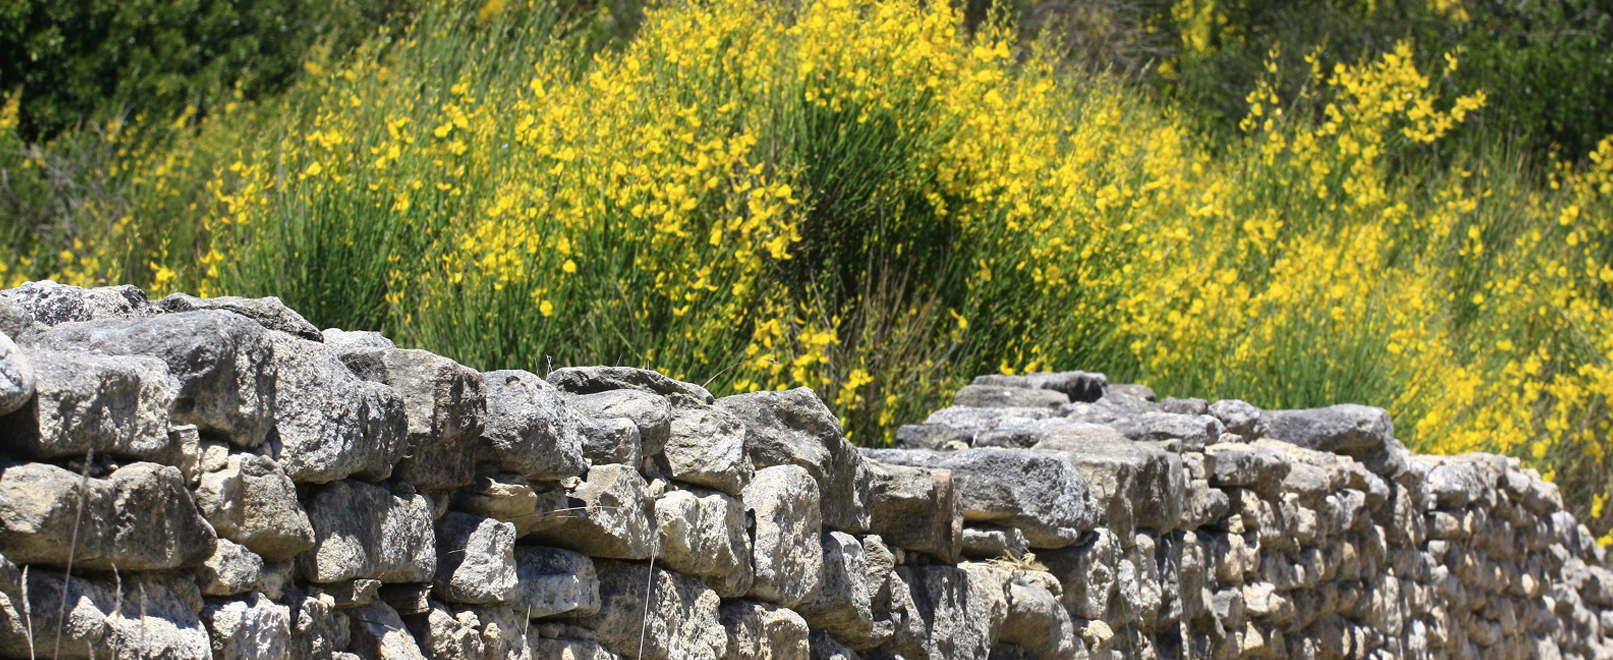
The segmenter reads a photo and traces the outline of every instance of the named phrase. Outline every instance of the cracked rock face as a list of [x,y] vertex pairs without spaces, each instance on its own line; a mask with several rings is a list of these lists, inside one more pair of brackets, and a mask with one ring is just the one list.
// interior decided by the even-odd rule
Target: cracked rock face
[[793,606],[816,597],[821,577],[823,560],[822,547],[817,543],[807,542],[822,526],[816,483],[804,469],[794,465],[782,465],[761,469],[744,492],[742,500],[755,519],[752,564],[755,574],[750,593],[753,597],[787,606]]
[[35,371],[30,361],[8,335],[0,330],[0,416],[7,415],[21,408],[33,398],[35,389]]
[[[718,660],[726,653],[727,636],[718,616],[721,600],[716,593],[695,579],[640,563],[605,560],[597,563],[602,603],[600,614],[591,621],[602,645],[619,654],[650,660]],[[643,653],[637,650],[643,639]]]
[[[145,356],[102,356],[69,351],[35,350],[26,358],[19,353],[14,356],[29,368],[29,383],[36,393],[13,411],[17,413],[0,418],[0,430],[8,439],[8,448],[23,457],[34,459],[83,457],[93,451],[97,455],[180,464],[185,450],[169,433],[169,411],[176,399],[176,388],[163,361]],[[0,404],[4,400],[6,347],[9,342],[0,334]]]
[[583,474],[588,468],[583,456],[582,420],[568,406],[563,396],[544,380],[528,372],[512,370],[483,373],[487,413],[486,424],[481,434],[482,457],[485,461],[533,480],[558,479]]
[[157,570],[198,566],[212,554],[215,532],[199,514],[180,472],[174,467],[141,462],[121,467],[105,478],[86,477],[54,465],[34,463],[0,465],[0,545],[0,554],[16,562],[100,570]]
[[324,485],[313,497],[307,509],[314,533],[314,546],[298,558],[300,573],[307,581],[329,583],[358,578],[368,578],[387,583],[431,582],[436,572],[437,556],[430,504],[423,496],[393,493],[381,487],[357,481],[345,480]]
[[[9,601],[0,604],[0,650],[7,657],[29,657],[30,639],[39,657],[57,657],[67,660],[88,660],[92,658],[159,658],[165,660],[205,660],[213,657],[209,633],[196,613],[200,606],[199,593],[185,593],[186,586],[176,581],[131,577],[123,579],[121,586],[110,580],[70,578],[51,570],[30,570],[27,582],[28,606],[31,634],[24,628],[21,603]],[[64,602],[71,604],[63,613],[59,605]],[[60,632],[59,656],[56,635]]]
[[274,409],[275,436],[281,446],[278,459],[288,476],[297,482],[326,483],[346,478],[387,479],[408,448],[407,423],[403,399],[396,390],[384,384],[363,380],[352,373],[324,343],[309,341],[278,332],[273,337],[276,388],[299,395],[285,398]]

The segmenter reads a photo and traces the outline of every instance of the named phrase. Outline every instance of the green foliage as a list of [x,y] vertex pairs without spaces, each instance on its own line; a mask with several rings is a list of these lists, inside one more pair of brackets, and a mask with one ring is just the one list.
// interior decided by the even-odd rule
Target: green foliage
[[0,93],[20,94],[22,106],[20,133],[30,140],[50,137],[87,119],[107,119],[122,113],[171,114],[191,104],[202,104],[218,91],[236,85],[247,97],[279,88],[294,74],[311,45],[323,39],[337,46],[354,44],[393,15],[408,8],[410,0],[269,0],[249,3],[238,0],[0,0]]

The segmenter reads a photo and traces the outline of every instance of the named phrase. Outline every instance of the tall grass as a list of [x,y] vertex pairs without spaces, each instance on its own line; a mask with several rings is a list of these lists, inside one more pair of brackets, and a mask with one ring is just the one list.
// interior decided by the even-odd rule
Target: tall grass
[[592,48],[540,4],[429,9],[409,31],[379,34],[348,59],[313,58],[287,95],[195,121],[108,131],[108,172],[119,205],[75,205],[76,233],[27,254],[6,255],[4,279],[50,276],[84,282],[134,280],[154,289],[280,296],[321,324],[373,328],[485,369],[611,362],[652,367],[725,393],[805,384],[819,390],[860,442],[882,443],[898,423],[920,419],[970,376],[987,371],[1094,368],[1180,396],[1239,397],[1267,407],[1357,401],[1391,408],[1403,438],[1428,451],[1484,449],[1519,455],[1556,478],[1598,516],[1613,468],[1604,452],[1613,384],[1608,227],[1613,218],[1613,144],[1604,143],[1585,166],[1539,171],[1498,145],[1455,159],[1430,157],[1485,101],[1445,91],[1442,72],[1417,70],[1408,46],[1366,63],[1307,61],[1310,94],[1281,99],[1272,83],[1253,89],[1240,135],[1230,144],[1200,133],[1183,114],[1116,80],[1062,70],[1046,52],[1017,52],[1007,25],[967,33],[948,4],[818,0],[795,6],[716,0],[649,11],[639,35],[619,49]]

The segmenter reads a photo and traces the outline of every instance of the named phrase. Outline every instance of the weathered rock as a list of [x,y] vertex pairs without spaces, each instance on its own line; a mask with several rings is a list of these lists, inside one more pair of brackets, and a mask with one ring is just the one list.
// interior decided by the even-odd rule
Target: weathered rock
[[873,629],[872,604],[868,569],[863,546],[856,537],[842,532],[830,531],[820,536],[823,556],[817,598],[794,606],[812,627],[825,630],[847,643],[862,644],[869,642]]
[[871,478],[861,456],[845,438],[838,419],[812,390],[803,387],[785,391],[761,391],[718,399],[717,406],[738,418],[745,426],[744,448],[757,469],[779,465],[796,465],[806,469],[818,484],[824,523],[831,528],[854,533],[866,532],[869,528],[868,503]]
[[671,403],[664,396],[636,389],[621,389],[574,396],[568,400],[568,404],[581,415],[597,419],[624,419],[633,423],[638,430],[642,456],[659,455],[669,438],[672,413]]
[[329,658],[334,651],[348,647],[351,632],[349,618],[345,613],[337,611],[334,604],[328,597],[298,591],[287,594],[285,602],[289,610],[290,637],[288,642],[289,658]]
[[209,599],[200,616],[210,635],[214,660],[277,660],[291,657],[291,621],[289,608],[273,602],[260,593],[241,599]]
[[378,601],[355,609],[351,614],[351,650],[367,660],[427,660],[417,643],[397,612],[383,602]]
[[335,328],[328,328],[321,331],[322,341],[326,343],[330,350],[337,352],[360,348],[394,348],[396,344],[379,332],[367,331],[346,331]]
[[1208,412],[1222,422],[1227,432],[1234,433],[1249,439],[1256,439],[1265,435],[1267,426],[1263,418],[1263,411],[1249,403],[1239,400],[1219,400],[1209,405]]
[[152,315],[154,310],[145,293],[136,287],[128,285],[89,288],[60,284],[50,280],[26,282],[14,289],[0,290],[0,301],[9,302],[24,315],[28,322],[50,327],[66,323],[108,319],[138,318]]
[[196,507],[221,537],[237,542],[254,552],[272,560],[288,559],[313,546],[314,538],[311,523],[298,501],[294,484],[275,462],[261,455],[236,450],[221,442],[205,443],[201,465],[201,474],[195,491]]
[[608,464],[641,465],[643,458],[641,436],[637,425],[628,419],[581,417],[578,429],[582,444],[582,454],[589,464]]
[[952,406],[931,413],[925,420],[926,425],[941,425],[971,431],[973,435],[981,431],[1012,428],[1029,424],[1037,421],[1058,418],[1059,412],[1046,408],[1000,408]]
[[811,600],[818,591],[823,559],[821,545],[801,540],[815,537],[822,526],[817,484],[803,468],[791,464],[761,469],[741,495],[745,505],[754,517],[754,539],[752,559],[754,578],[750,591],[751,596],[788,606],[794,606]]
[[486,405],[481,374],[450,359],[417,349],[360,348],[342,351],[339,355],[342,362],[360,378],[388,385],[401,394],[407,425],[406,454],[396,468],[396,477],[422,488],[431,489],[455,488],[468,484],[474,475],[476,438],[482,434]]
[[1050,389],[981,385],[977,384],[963,387],[954,394],[953,406],[980,407],[1046,408],[1056,408],[1070,402],[1070,398],[1062,392]]
[[964,556],[975,559],[1018,558],[1023,556],[1027,550],[1026,540],[1022,531],[1012,527],[990,526],[967,526],[963,528],[962,541],[962,552]]
[[[155,358],[143,356],[101,356],[75,351],[35,350],[28,357],[12,352],[19,365],[31,365],[28,385],[38,393],[14,409],[16,413],[0,417],[0,435],[7,451],[23,459],[82,458],[92,451],[97,455],[158,462],[175,466],[185,463],[184,448],[168,434],[168,411],[176,399],[176,390],[165,363]],[[7,377],[5,372],[7,342],[0,334],[0,390],[4,390]]]
[[638,563],[605,560],[596,562],[600,583],[601,607],[598,615],[589,620],[597,632],[599,641],[610,650],[624,656],[649,660],[716,660],[724,655],[727,645],[727,635],[718,618],[720,599],[713,591],[693,578]]
[[945,424],[931,423],[909,424],[898,427],[895,435],[896,447],[906,449],[958,450],[969,448],[974,442],[975,432]]
[[588,394],[613,390],[638,390],[663,395],[681,394],[707,404],[714,403],[714,397],[702,386],[675,380],[652,370],[623,367],[596,366],[562,368],[549,373],[546,380],[559,389],[576,394]]
[[1030,547],[1044,548],[1063,547],[1075,543],[1084,532],[1097,526],[1099,512],[1088,491],[1087,482],[1069,462],[1054,454],[1029,450],[993,449],[972,449],[958,452],[932,452],[920,450],[864,450],[865,456],[884,463],[951,470],[962,502],[965,520],[997,523],[1015,527],[1023,531]]
[[1102,396],[1107,386],[1107,379],[1104,374],[1075,371],[1067,372],[1046,372],[1017,375],[988,374],[974,377],[972,385],[1045,389],[1059,392],[1067,396],[1070,401],[1081,402],[1095,401]]
[[97,658],[150,658],[160,660],[211,660],[210,639],[191,602],[191,595],[176,593],[177,582],[127,575],[120,578],[121,585],[110,580],[86,579],[31,567],[26,582],[27,604],[0,597],[0,657],[16,658],[47,657],[74,660]]
[[812,630],[809,636],[810,654],[811,660],[863,660],[860,656],[854,651],[838,641],[835,637],[825,630]]
[[220,310],[238,314],[255,322],[267,329],[283,332],[316,342],[323,342],[324,338],[320,330],[286,305],[278,297],[250,298],[228,296],[209,298],[201,298],[182,293],[173,293],[155,303],[155,307],[164,312],[183,312],[199,310]]
[[30,361],[4,331],[0,329],[0,418],[21,408],[31,400],[35,391],[35,370]]
[[1268,411],[1263,415],[1269,427],[1267,437],[1315,450],[1350,456],[1360,461],[1375,473],[1391,476],[1397,475],[1405,470],[1405,448],[1395,437],[1392,423],[1384,409],[1352,404],[1341,404],[1327,407],[1302,410]]
[[1008,610],[1000,635],[1001,641],[1014,644],[1038,660],[1074,660],[1083,649],[1078,642],[1078,633],[1068,611],[1058,599],[1060,588],[1056,579],[1046,572],[1031,571],[1014,577],[1009,589]]
[[1117,589],[1117,569],[1120,551],[1120,542],[1109,530],[1100,528],[1086,541],[1075,547],[1038,552],[1037,559],[1047,565],[1051,574],[1058,578],[1063,590],[1062,601],[1073,617],[1085,619],[1100,619],[1107,616],[1111,600]]
[[563,510],[544,512],[535,517],[530,539],[549,545],[566,548],[595,557],[630,559],[647,559],[656,548],[657,537],[648,485],[635,468],[618,465],[601,465],[589,469],[587,479],[570,491],[571,505]]
[[529,647],[532,658],[536,659],[540,658],[558,660],[618,660],[622,657],[611,652],[596,642],[569,638],[553,638],[529,637]]
[[374,480],[388,478],[408,447],[403,402],[397,391],[385,384],[366,381],[355,376],[326,345],[281,333],[273,333],[276,388],[288,394],[277,401],[274,411],[275,436],[280,445],[279,462],[289,478],[299,482],[324,483],[351,477]]
[[534,546],[516,546],[515,553],[517,588],[511,606],[517,612],[528,618],[537,618],[569,613],[574,616],[589,616],[597,613],[600,607],[599,581],[592,560],[583,555],[563,549]]
[[481,436],[482,460],[535,480],[556,479],[579,475],[588,469],[583,457],[579,417],[544,380],[528,372],[512,370],[483,373],[487,415]]
[[945,561],[954,561],[960,552],[963,509],[950,470],[917,468],[873,462],[869,464],[872,494],[870,508],[872,530],[890,543],[905,549],[927,553]]
[[1207,415],[1185,415],[1166,412],[1149,412],[1110,423],[1115,428],[1132,441],[1153,442],[1180,440],[1184,449],[1200,452],[1206,445],[1217,441],[1224,430],[1222,423],[1214,417]]
[[310,587],[309,591],[317,593],[324,600],[327,596],[337,609],[350,609],[369,604],[375,601],[380,594],[382,586],[379,580],[368,578],[357,578],[339,582],[322,584]]
[[427,610],[402,617],[426,657],[436,660],[541,660],[553,656],[533,656],[526,633],[530,627],[527,621],[507,607],[486,607],[453,605],[430,600]]
[[231,596],[252,590],[261,579],[264,566],[263,559],[243,546],[224,538],[218,538],[213,554],[197,570],[197,582],[205,596]]
[[727,648],[720,660],[809,660],[810,654],[808,624],[798,613],[778,605],[747,600],[734,600],[723,603],[719,611],[719,617],[727,636]]
[[250,448],[262,445],[272,427],[276,385],[274,351],[269,332],[245,318],[225,312],[204,310],[144,318],[96,320],[58,325],[40,335],[35,342],[39,348],[89,352],[108,356],[145,355],[162,359],[179,387],[169,415],[174,422],[193,424],[204,432],[225,436],[234,444]]
[[741,501],[718,492],[707,491],[669,490],[656,500],[654,510],[661,548],[657,560],[673,570],[703,578],[722,597],[741,597],[750,589],[752,582],[751,558],[752,552],[745,505]]
[[515,551],[516,530],[513,524],[467,513],[449,511],[438,520],[435,534],[438,557],[434,582],[435,596],[449,602],[484,605],[509,602],[518,590]]
[[986,658],[997,641],[1008,612],[1007,572],[984,564],[969,563],[955,566],[899,567],[897,571],[912,588],[911,593],[921,621],[927,623],[925,638],[918,647],[898,650],[904,657],[947,659]]
[[430,582],[436,574],[437,558],[430,505],[424,497],[417,494],[397,494],[375,485],[347,480],[324,485],[313,497],[307,509],[315,537],[314,547],[298,557],[300,574],[309,581],[325,583],[358,578],[369,578],[387,582]]
[[716,489],[737,496],[755,471],[745,450],[746,426],[734,416],[718,408],[683,395],[671,395],[672,410],[668,439],[660,457],[662,471],[670,478],[692,484]]
[[1133,528],[1170,529],[1175,527],[1181,516],[1186,493],[1186,481],[1180,454],[1168,445],[1103,436],[1078,427],[1057,429],[1037,444],[1035,448],[1054,451],[1071,463],[1085,479],[1093,497],[1104,513],[1102,517],[1108,527],[1127,536]]
[[564,490],[552,485],[536,488],[525,478],[515,474],[503,472],[480,472],[469,487],[456,491],[450,503],[454,509],[511,523],[515,526],[517,537],[523,537],[540,527],[548,514],[572,507]]
[[1204,455],[1207,481],[1209,485],[1223,488],[1232,487],[1254,488],[1271,494],[1282,483],[1291,469],[1290,463],[1283,453],[1261,445],[1237,444],[1218,444],[1207,448]]
[[0,553],[14,562],[102,570],[159,570],[200,565],[213,551],[215,532],[199,514],[177,468],[142,462],[121,467],[105,479],[91,478],[53,465],[33,463],[0,465]]

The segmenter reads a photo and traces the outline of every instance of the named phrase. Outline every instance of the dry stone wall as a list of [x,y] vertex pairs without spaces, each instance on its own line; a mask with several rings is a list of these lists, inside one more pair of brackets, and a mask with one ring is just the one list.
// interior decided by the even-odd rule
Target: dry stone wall
[[923,423],[901,428],[896,449],[855,449],[828,408],[807,388],[723,397],[650,371],[613,367],[479,373],[438,354],[397,348],[376,333],[319,330],[275,299],[169,297],[153,302],[133,286],[86,289],[39,281],[0,293],[0,650],[3,658],[729,659],[1422,658],[1613,658],[1613,576],[1588,532],[1565,510],[1557,489],[1511,459],[1487,455],[1432,457],[1407,453],[1383,410],[1353,406],[1268,412],[1238,401],[1158,400],[1148,389],[1081,372],[981,377]]

